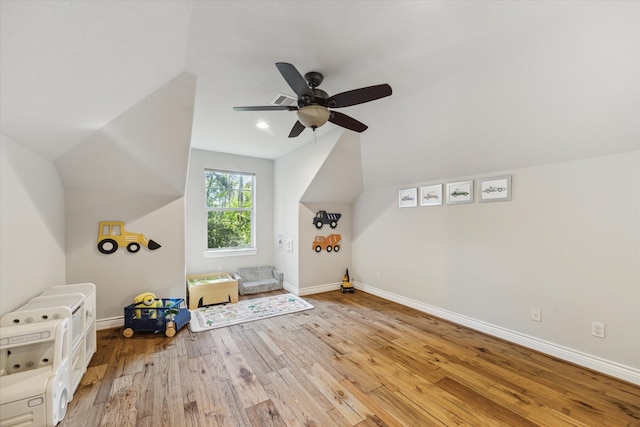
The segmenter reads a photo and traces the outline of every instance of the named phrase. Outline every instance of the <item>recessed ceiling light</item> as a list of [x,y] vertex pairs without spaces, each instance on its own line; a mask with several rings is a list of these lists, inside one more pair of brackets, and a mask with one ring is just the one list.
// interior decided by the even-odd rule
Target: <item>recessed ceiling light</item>
[[261,129],[267,129],[269,128],[269,124],[263,121],[260,121],[256,123],[256,127],[260,128]]

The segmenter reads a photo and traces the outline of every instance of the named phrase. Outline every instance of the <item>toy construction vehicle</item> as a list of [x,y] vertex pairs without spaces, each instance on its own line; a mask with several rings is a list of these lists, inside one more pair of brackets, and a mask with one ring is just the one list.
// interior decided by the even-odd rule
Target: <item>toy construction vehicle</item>
[[328,213],[323,210],[319,210],[313,220],[313,223],[317,229],[321,229],[324,224],[329,224],[332,229],[334,229],[337,227],[337,223],[341,216],[341,213]]
[[125,246],[130,253],[135,253],[139,251],[141,244],[151,250],[156,250],[162,246],[152,240],[149,240],[142,234],[130,232],[124,229],[124,222],[120,221],[102,221],[99,223],[98,242],[98,250],[104,254],[112,254],[121,246]]
[[355,289],[352,282],[351,283],[349,273],[347,267],[346,272],[346,273],[343,277],[342,283],[341,286],[341,291],[342,293],[349,292],[354,293]]
[[341,239],[341,234],[332,234],[326,237],[322,236],[316,236],[312,244],[312,249],[316,252],[321,252],[324,248],[328,252],[337,252],[341,249],[339,243]]

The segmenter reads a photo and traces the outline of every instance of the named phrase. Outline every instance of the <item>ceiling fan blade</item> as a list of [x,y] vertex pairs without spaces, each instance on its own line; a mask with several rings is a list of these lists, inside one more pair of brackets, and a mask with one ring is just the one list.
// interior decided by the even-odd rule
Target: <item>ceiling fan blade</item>
[[340,93],[332,96],[326,100],[326,104],[328,107],[335,108],[346,107],[368,102],[388,96],[392,95],[392,88],[387,84],[381,84]]
[[291,130],[289,136],[287,137],[291,138],[299,136],[305,128],[305,127],[300,121],[296,121],[296,122]]
[[368,127],[368,126],[356,120],[349,116],[339,112],[331,111],[328,121],[339,126],[352,130],[359,133],[365,131]]
[[298,110],[298,107],[294,106],[270,105],[272,106],[249,106],[237,107],[233,107],[234,110],[239,111],[271,111],[286,110],[290,111],[294,110]]
[[312,102],[314,99],[314,95],[307,83],[297,69],[292,64],[281,62],[277,62],[276,66],[286,81],[299,98],[307,98]]

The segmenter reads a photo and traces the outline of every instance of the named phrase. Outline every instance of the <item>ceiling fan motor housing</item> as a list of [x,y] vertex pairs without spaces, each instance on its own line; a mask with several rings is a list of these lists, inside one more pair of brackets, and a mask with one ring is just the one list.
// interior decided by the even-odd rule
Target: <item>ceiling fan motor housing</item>
[[323,76],[321,73],[314,71],[310,71],[305,74],[304,77],[308,84],[311,88],[315,88],[321,84],[323,80]]
[[329,96],[325,91],[316,88],[312,88],[311,90],[313,94],[313,100],[307,96],[303,96],[299,98],[298,102],[298,106],[301,108],[308,105],[320,105],[324,106]]

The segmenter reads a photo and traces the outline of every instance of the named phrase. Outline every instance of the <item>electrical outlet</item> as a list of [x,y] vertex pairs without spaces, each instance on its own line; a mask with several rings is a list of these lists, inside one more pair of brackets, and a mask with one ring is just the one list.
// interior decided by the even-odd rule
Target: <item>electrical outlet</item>
[[376,272],[376,279],[380,279],[381,278],[381,274],[380,272]]
[[540,322],[542,321],[541,316],[541,309],[539,308],[531,308],[531,320],[535,321]]
[[600,322],[597,322],[593,321],[592,324],[592,335],[596,337],[603,338],[605,338],[605,324]]

